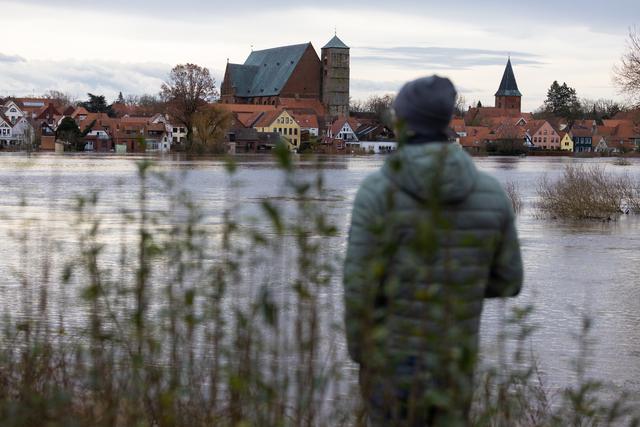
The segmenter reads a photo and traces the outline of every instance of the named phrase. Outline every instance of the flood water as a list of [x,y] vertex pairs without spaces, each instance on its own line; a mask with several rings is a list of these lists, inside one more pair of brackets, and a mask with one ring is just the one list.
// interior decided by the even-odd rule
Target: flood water
[[[476,165],[502,182],[511,181],[517,183],[525,201],[525,208],[518,220],[525,270],[525,283],[522,294],[512,302],[519,305],[533,304],[535,308],[531,320],[538,328],[529,342],[531,352],[538,358],[540,369],[551,388],[568,384],[575,379],[570,362],[578,356],[578,347],[572,335],[580,331],[581,319],[586,315],[594,320],[592,335],[594,342],[589,372],[595,377],[611,382],[618,387],[640,394],[640,218],[625,215],[615,222],[565,222],[536,218],[532,206],[536,199],[536,185],[543,173],[552,179],[560,175],[565,163],[601,163],[614,173],[629,173],[640,181],[640,160],[634,160],[631,166],[615,166],[611,159],[534,158],[476,158]],[[115,220],[120,214],[120,206],[135,208],[137,204],[136,157],[73,155],[69,156],[39,155],[30,157],[0,154],[0,306],[11,305],[8,294],[20,284],[14,273],[25,260],[20,250],[20,234],[26,232],[32,237],[53,236],[59,241],[69,240],[73,206],[76,196],[99,191],[109,230],[109,215]],[[232,189],[222,160],[187,160],[171,157],[156,159],[158,169],[176,176],[184,174],[183,185],[192,192],[210,224],[220,224],[222,210],[232,202],[251,212],[263,199],[282,195],[283,176],[270,156],[236,156],[238,167],[236,178],[243,184]],[[328,193],[325,207],[330,218],[339,228],[338,236],[329,242],[335,260],[343,259],[352,201],[360,181],[384,162],[384,156],[341,157],[323,157],[322,168]],[[482,327],[482,355],[490,361],[494,356],[496,330],[504,308],[500,301],[488,301],[485,306]],[[315,174],[315,159],[298,158],[295,166],[306,173]],[[150,205],[159,204],[163,196],[159,191],[150,197]],[[334,280],[332,291],[339,296],[341,291],[339,280]],[[39,221],[25,222],[25,217]]]

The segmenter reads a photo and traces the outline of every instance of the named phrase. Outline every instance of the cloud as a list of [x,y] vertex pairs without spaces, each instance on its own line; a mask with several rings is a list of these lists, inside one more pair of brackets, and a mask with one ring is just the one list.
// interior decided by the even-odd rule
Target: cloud
[[[459,24],[463,22],[476,24],[480,22],[486,23],[491,28],[499,28],[500,32],[522,28],[524,23],[545,24],[556,26],[576,25],[587,27],[595,31],[605,31],[619,33],[624,33],[640,13],[640,3],[636,0],[612,0],[605,4],[600,0],[582,0],[579,4],[573,1],[541,0],[534,2],[516,2],[504,0],[486,0],[480,3],[475,0],[459,0],[455,3],[414,0],[397,0],[393,3],[386,0],[351,0],[348,5],[355,10],[375,10],[388,14],[402,12],[412,16],[418,15],[429,16],[439,19],[448,19]],[[135,14],[140,13],[157,18],[171,20],[209,21],[213,18],[218,19],[245,19],[238,15],[237,4],[233,2],[186,0],[180,1],[180,13],[174,13],[176,5],[175,0],[156,0],[152,8],[146,0],[69,0],[8,0],[10,2],[42,7],[52,7],[73,10],[81,9],[102,12],[118,11],[124,14]],[[290,9],[311,7],[329,9],[342,9],[345,5],[344,0],[327,0],[296,5],[287,0],[274,0],[268,3],[274,9]],[[244,0],[243,10],[254,11],[264,9],[265,3],[261,0]],[[452,27],[452,33],[457,28]]]
[[7,95],[13,95],[40,94],[52,89],[65,91],[79,98],[84,98],[88,92],[103,94],[109,98],[115,98],[120,91],[127,94],[157,93],[163,81],[167,76],[171,68],[168,64],[145,62],[147,63],[123,63],[111,61],[83,61],[73,60],[63,61],[41,60],[25,60],[3,61],[0,55],[0,74],[3,78],[0,82],[0,94]]
[[437,47],[419,47],[405,46],[401,47],[380,48],[376,47],[363,47],[358,50],[365,53],[353,56],[353,60],[365,64],[386,65],[396,67],[433,70],[469,69],[480,66],[493,66],[505,64],[507,55],[511,55],[512,60],[521,65],[542,65],[543,63],[537,55],[525,52],[509,52],[494,50],[463,48]]
[[357,92],[374,93],[387,93],[397,92],[404,83],[403,81],[384,81],[361,79],[350,79],[350,87],[351,91]]
[[16,55],[8,55],[1,53],[0,54],[0,63],[10,63],[21,62],[25,62],[26,60],[20,56]]

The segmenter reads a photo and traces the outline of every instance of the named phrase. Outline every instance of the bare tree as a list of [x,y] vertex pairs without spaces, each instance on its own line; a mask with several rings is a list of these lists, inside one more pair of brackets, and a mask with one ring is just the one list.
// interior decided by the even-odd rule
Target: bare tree
[[193,135],[192,136],[193,116],[210,101],[218,96],[214,79],[212,78],[208,69],[194,64],[188,63],[175,66],[170,72],[168,81],[163,83],[160,94],[162,98],[167,104],[168,110],[172,117],[184,125],[187,130],[187,140],[191,142]]
[[366,112],[366,108],[365,104],[362,100],[356,99],[354,99],[350,97],[349,100],[349,111],[352,112]]
[[466,98],[462,95],[457,93],[456,97],[456,101],[454,109],[454,112],[456,116],[463,116],[465,113],[467,109],[467,103]]
[[640,34],[635,27],[629,30],[629,37],[627,43],[627,50],[620,59],[620,63],[614,68],[614,81],[617,85],[622,93],[628,94],[636,103],[640,104]]
[[74,106],[77,104],[77,99],[71,95],[67,93],[61,91],[55,90],[49,90],[42,95],[42,97],[49,100],[53,103],[58,107],[66,107],[71,105]]
[[195,151],[213,153],[223,153],[226,151],[224,141],[225,133],[230,126],[232,117],[229,112],[217,106],[213,105],[202,109],[194,114],[192,119],[193,131],[193,141],[188,143],[187,149],[190,151]]
[[389,111],[392,105],[396,95],[390,94],[386,94],[381,96],[373,95],[365,102],[364,107],[365,111],[374,113],[379,121],[384,122]]
[[612,119],[617,113],[626,111],[628,107],[623,103],[610,99],[601,98],[596,100],[590,99],[580,99],[581,111],[581,118],[592,119],[599,121],[606,119]]

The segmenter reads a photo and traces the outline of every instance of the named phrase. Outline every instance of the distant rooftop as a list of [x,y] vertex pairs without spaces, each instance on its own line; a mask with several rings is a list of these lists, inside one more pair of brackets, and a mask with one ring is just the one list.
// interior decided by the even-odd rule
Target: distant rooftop
[[522,97],[522,95],[518,88],[510,59],[509,59],[506,66],[499,89],[494,96],[505,96]]
[[322,49],[332,48],[339,49],[349,49],[349,47],[341,40],[335,35]]
[[278,96],[311,43],[302,44],[279,47],[252,52],[244,64],[228,64],[229,77],[236,91],[236,95],[242,97],[265,96]]

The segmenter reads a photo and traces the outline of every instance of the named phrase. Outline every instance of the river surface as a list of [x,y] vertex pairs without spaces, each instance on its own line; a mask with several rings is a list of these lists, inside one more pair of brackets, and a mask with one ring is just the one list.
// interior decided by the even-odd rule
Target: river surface
[[[631,166],[617,166],[609,159],[531,158],[476,158],[478,166],[502,182],[513,181],[519,186],[526,207],[517,220],[525,268],[525,283],[522,294],[512,302],[521,305],[533,304],[535,308],[529,321],[538,328],[528,343],[550,388],[567,385],[576,379],[571,364],[580,350],[573,337],[579,331],[582,318],[587,315],[594,321],[591,333],[594,343],[589,359],[591,375],[640,395],[640,217],[624,216],[617,221],[572,223],[536,218],[532,206],[536,199],[537,181],[546,173],[551,180],[561,175],[564,163],[600,163],[613,173],[629,173],[640,181],[640,161],[634,159]],[[69,233],[69,224],[76,196],[98,191],[106,213],[114,217],[121,215],[120,207],[136,208],[137,199],[136,157],[77,155],[62,156],[48,155],[25,156],[13,154],[0,157],[0,307],[11,306],[10,291],[20,284],[15,273],[26,260],[20,249],[20,234],[26,232],[31,238],[55,235],[63,241]],[[242,185],[231,187],[222,159],[189,160],[172,157],[155,159],[158,170],[183,178],[183,186],[190,190],[211,224],[220,224],[223,208],[234,202],[248,211],[256,210],[262,200],[282,196],[283,178],[274,161],[270,156],[236,156],[237,167],[236,178]],[[328,194],[325,208],[330,218],[338,227],[338,236],[330,241],[330,250],[337,261],[343,259],[352,201],[361,181],[384,162],[384,156],[341,157],[322,157],[322,169]],[[500,301],[488,301],[485,306],[482,325],[482,350],[485,360],[495,358],[496,329],[505,308]],[[304,173],[315,174],[317,167],[314,159],[296,158],[296,167]],[[334,280],[332,290],[341,304],[340,280]],[[151,206],[164,196],[158,192],[150,197]]]

